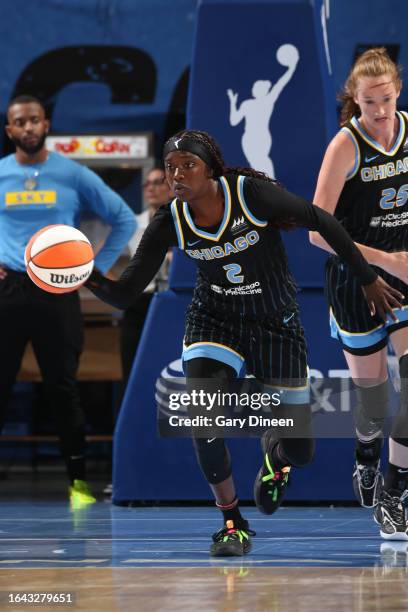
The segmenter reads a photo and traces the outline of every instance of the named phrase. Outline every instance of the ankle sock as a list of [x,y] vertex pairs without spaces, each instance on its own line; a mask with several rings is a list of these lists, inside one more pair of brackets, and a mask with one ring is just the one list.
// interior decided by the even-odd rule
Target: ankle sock
[[235,528],[245,528],[248,526],[248,522],[242,517],[238,504],[238,500],[236,496],[233,501],[229,504],[223,505],[216,502],[216,506],[220,509],[223,515],[224,523],[225,523],[229,520],[233,520]]
[[402,468],[389,463],[385,476],[384,486],[384,490],[388,492],[391,490],[398,491],[401,495],[407,487],[408,469]]
[[358,439],[356,441],[356,448],[355,452],[357,460],[368,464],[372,463],[376,463],[379,459],[381,455],[381,450],[383,442],[383,438],[376,438],[369,442],[364,442]]

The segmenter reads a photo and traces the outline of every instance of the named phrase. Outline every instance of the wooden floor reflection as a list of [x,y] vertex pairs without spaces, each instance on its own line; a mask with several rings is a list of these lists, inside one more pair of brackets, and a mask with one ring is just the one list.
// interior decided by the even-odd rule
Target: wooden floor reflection
[[93,611],[112,610],[135,610],[139,612],[162,611],[178,611],[244,612],[330,610],[359,612],[408,610],[408,569],[379,567],[367,568],[255,568],[243,566],[235,566],[191,568],[105,568],[29,569],[9,569],[0,571],[0,588],[3,596],[2,609],[27,610],[27,606],[7,605],[3,597],[9,592],[72,592],[75,597],[75,605],[54,606],[50,609],[69,609]]

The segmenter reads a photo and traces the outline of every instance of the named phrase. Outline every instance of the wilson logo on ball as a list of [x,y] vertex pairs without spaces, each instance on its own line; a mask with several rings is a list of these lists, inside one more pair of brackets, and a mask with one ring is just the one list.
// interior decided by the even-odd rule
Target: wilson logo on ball
[[85,282],[92,272],[94,261],[94,256],[91,244],[85,235],[77,229],[66,225],[51,225],[40,230],[33,236],[27,245],[25,252],[25,263],[27,272],[33,282],[42,289],[52,293],[63,293],[76,290]]
[[72,274],[70,276],[57,274],[53,273],[50,274],[50,283],[57,285],[65,284],[65,285],[74,283],[83,282],[89,277],[90,273],[88,270],[87,272],[79,276]]

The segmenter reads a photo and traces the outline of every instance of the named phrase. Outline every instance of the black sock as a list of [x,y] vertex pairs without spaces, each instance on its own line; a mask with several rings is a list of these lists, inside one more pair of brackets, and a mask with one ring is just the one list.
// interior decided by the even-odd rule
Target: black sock
[[362,462],[365,464],[376,463],[379,459],[381,454],[381,450],[383,442],[383,438],[376,438],[369,442],[364,442],[358,439],[356,441],[356,449],[355,451],[357,460]]
[[[216,503],[217,507],[221,510],[225,524],[228,520],[232,520],[234,524],[234,527],[239,528],[245,528],[248,526],[248,522],[241,515],[238,503],[234,507],[229,507],[230,505],[226,507]],[[234,501],[230,503],[234,503],[235,499]]]
[[85,463],[85,456],[75,456],[73,457],[69,457],[66,461],[69,479],[72,485],[74,480],[85,480],[86,476]]
[[[389,463],[388,468],[386,472],[384,486],[384,490],[388,492],[391,490],[395,491],[402,495],[407,486],[408,469],[402,468]],[[398,470],[403,470],[403,473],[402,473]]]

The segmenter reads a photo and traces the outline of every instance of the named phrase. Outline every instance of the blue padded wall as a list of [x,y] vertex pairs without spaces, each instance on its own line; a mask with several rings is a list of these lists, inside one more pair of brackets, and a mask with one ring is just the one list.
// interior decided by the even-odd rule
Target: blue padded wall
[[[221,146],[227,165],[248,166],[274,174],[285,187],[306,198],[312,198],[319,167],[327,143],[336,128],[336,107],[325,46],[320,9],[322,3],[305,0],[292,2],[274,0],[251,2],[246,1],[204,0],[199,4],[188,100],[187,123],[189,128],[206,130],[214,136]],[[284,234],[291,266],[300,287],[322,287],[325,256],[323,251],[309,245],[306,231]],[[173,283],[179,285],[178,277],[194,279],[176,259],[177,270],[173,275]],[[234,114],[227,90],[237,96]]]

